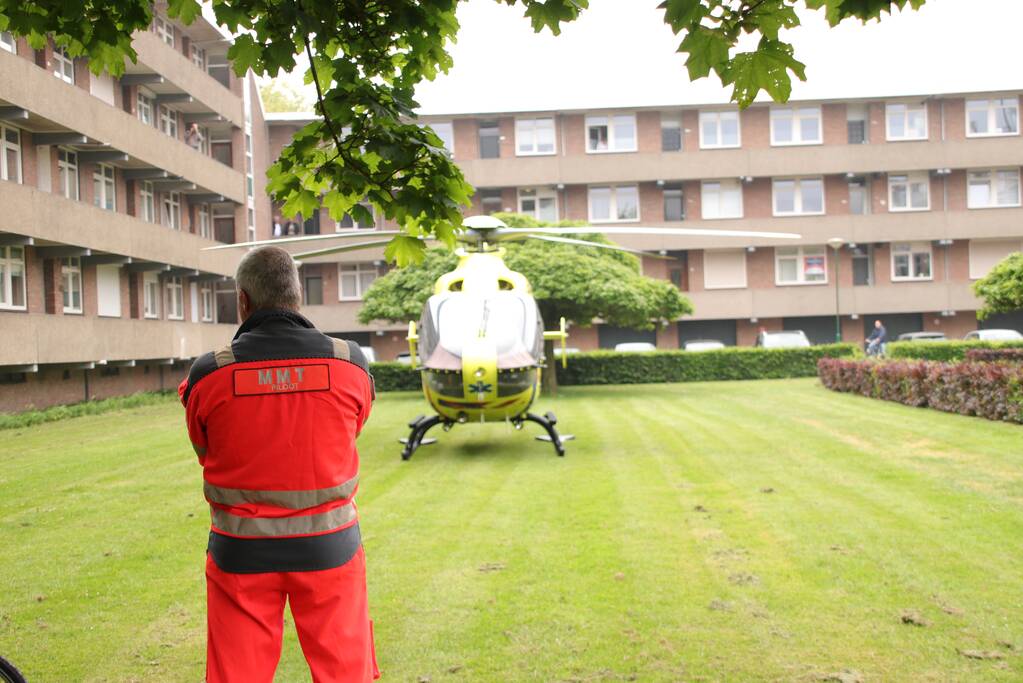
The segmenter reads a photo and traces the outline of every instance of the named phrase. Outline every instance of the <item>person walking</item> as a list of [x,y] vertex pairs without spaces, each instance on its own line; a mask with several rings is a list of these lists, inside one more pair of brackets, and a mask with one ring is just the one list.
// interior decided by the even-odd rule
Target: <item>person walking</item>
[[206,563],[207,597],[207,683],[271,683],[281,652],[285,601],[289,602],[303,653],[316,683],[360,683],[378,678],[366,592],[366,568],[354,498],[358,488],[359,457],[354,443],[369,415],[376,394],[366,361],[357,343],[325,336],[300,314],[301,290],[296,264],[285,250],[270,245],[248,252],[237,267],[238,309],[242,323],[230,344],[198,358],[178,390],[186,412],[187,432],[203,469],[204,493],[210,507],[211,521]]

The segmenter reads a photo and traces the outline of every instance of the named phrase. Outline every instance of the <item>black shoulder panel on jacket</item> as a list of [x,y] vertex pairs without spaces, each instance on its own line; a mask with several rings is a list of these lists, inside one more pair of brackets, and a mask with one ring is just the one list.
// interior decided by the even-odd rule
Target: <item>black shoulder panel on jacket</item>
[[242,334],[234,341],[233,348],[236,362],[242,362],[298,358],[333,358],[333,347],[330,339],[315,329],[286,324],[264,323],[258,327]]
[[198,357],[193,363],[189,372],[187,386],[185,392],[182,397],[182,402],[187,405],[188,398],[193,388],[197,382],[217,369],[218,365],[213,352],[208,352]]

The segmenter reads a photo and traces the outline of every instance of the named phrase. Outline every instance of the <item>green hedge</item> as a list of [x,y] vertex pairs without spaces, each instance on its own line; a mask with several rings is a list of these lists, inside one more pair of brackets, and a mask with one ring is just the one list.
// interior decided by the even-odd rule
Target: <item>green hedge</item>
[[20,428],[87,415],[92,415],[178,400],[177,391],[168,391],[158,392],[142,392],[129,395],[51,407],[39,410],[30,410],[17,413],[8,413],[0,414],[0,430]]
[[422,386],[420,373],[412,369],[410,365],[396,362],[381,362],[370,364],[370,370],[373,376],[377,392],[421,390]]
[[624,384],[809,377],[817,375],[817,361],[822,358],[855,357],[861,352],[856,344],[843,343],[823,345],[797,349],[771,349],[736,347],[703,352],[661,351],[642,353],[619,353],[607,351],[598,351],[569,355],[567,369],[557,363],[558,383],[565,385]]
[[959,362],[965,359],[966,351],[972,349],[988,349],[1023,348],[1023,341],[988,342],[982,341],[947,340],[948,341],[891,342],[886,345],[886,355],[892,359],[904,359],[925,360],[945,362]]

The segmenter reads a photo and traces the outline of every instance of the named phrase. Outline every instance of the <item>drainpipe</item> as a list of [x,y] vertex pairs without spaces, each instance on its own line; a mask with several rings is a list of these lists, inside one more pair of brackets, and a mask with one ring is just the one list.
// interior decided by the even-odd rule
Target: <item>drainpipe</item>
[[87,403],[90,399],[89,382],[89,369],[83,370],[84,386],[84,399]]

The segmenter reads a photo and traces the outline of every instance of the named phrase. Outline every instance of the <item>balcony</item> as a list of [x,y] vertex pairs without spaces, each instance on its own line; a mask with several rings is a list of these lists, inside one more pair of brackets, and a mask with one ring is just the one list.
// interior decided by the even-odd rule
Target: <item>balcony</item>
[[235,330],[233,325],[78,316],[5,313],[0,331],[0,366],[109,361],[144,359],[192,358],[230,342]]
[[213,246],[217,243],[190,233],[173,230],[162,225],[147,223],[128,215],[104,210],[30,187],[4,181],[0,186],[4,209],[0,216],[0,231],[33,237],[36,241],[89,248],[96,252],[103,252],[221,275],[233,276],[238,261],[242,254],[240,250],[201,251],[203,247]]
[[174,176],[179,176],[213,194],[222,196],[238,203],[245,202],[243,174],[195,150],[181,141],[171,139],[155,128],[144,124],[131,115],[109,105],[80,88],[66,84],[24,59],[0,50],[0,82],[5,84],[1,105],[25,109],[29,114],[28,119],[17,124],[32,132],[79,133],[94,141],[107,145],[130,156],[124,166],[160,169]]
[[[301,313],[306,317],[319,329],[325,333],[334,332],[354,332],[401,329],[408,326],[401,323],[386,323],[377,321],[368,325],[358,322],[357,315],[362,306],[362,301],[336,301],[336,293],[325,292],[324,300],[329,302],[323,305],[302,306]],[[328,300],[332,293],[335,300]]]

